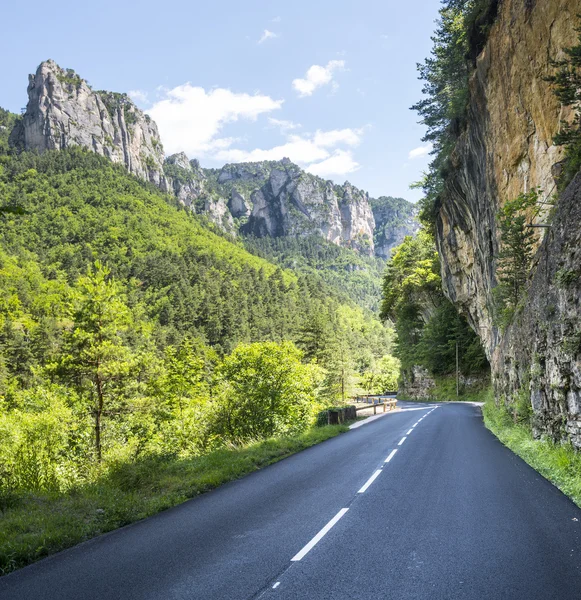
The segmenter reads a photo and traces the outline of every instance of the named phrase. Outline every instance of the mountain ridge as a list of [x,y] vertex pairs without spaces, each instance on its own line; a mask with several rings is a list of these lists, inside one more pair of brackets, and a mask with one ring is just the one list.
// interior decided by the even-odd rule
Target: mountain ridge
[[[203,169],[196,159],[191,159],[182,152],[166,157],[156,123],[125,94],[95,90],[72,69],[62,69],[53,59],[40,63],[35,74],[29,76],[27,108],[10,133],[10,145],[25,150],[45,151],[79,145],[124,165],[130,173],[177,197],[182,204],[199,214],[204,214],[219,227],[233,234],[240,232],[258,237],[302,236],[316,234],[337,245],[352,249],[362,254],[387,258],[392,248],[400,243],[406,235],[414,235],[418,229],[416,205],[406,202],[407,206],[395,203],[389,210],[373,210],[372,204],[380,202],[347,181],[341,185],[306,172],[288,159],[255,163],[229,163],[218,169]],[[388,220],[397,215],[399,220],[396,226]]]

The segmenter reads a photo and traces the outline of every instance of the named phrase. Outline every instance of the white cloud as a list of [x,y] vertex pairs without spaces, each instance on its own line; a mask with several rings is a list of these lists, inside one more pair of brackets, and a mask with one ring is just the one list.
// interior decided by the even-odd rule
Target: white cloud
[[128,92],[129,97],[135,102],[143,103],[147,103],[148,101],[148,93],[141,90],[132,90]]
[[341,176],[351,173],[359,169],[360,165],[355,161],[351,152],[343,150],[336,150],[330,157],[320,162],[311,164],[306,167],[306,170],[314,174],[322,177]]
[[279,16],[277,16],[272,19],[272,22],[276,23],[280,23],[282,20],[283,19]]
[[[336,71],[344,69],[345,65],[345,60],[330,60],[325,67],[318,65],[314,65],[309,68],[304,79],[299,78],[292,81],[293,88],[297,91],[300,97],[311,96],[317,88],[330,84],[333,80],[333,76]],[[332,82],[337,86],[336,82]]]
[[269,117],[268,120],[271,125],[279,128],[282,133],[284,133],[290,130],[294,130],[302,127],[302,125],[288,120],[282,120],[271,117]]
[[343,144],[350,146],[357,146],[361,141],[363,129],[354,129],[346,128],[346,129],[326,131],[327,132],[318,130],[317,131],[314,137],[314,143],[319,146],[326,147],[331,147]]
[[265,29],[260,39],[259,39],[257,43],[260,44],[264,43],[266,40],[279,37],[278,34],[275,33],[266,29]]
[[148,112],[158,125],[165,150],[169,153],[183,151],[192,157],[210,156],[217,151],[223,151],[235,142],[235,138],[219,137],[220,132],[226,124],[242,119],[254,121],[261,115],[281,108],[283,101],[273,99],[269,96],[258,94],[235,93],[228,89],[218,88],[207,91],[203,88],[193,86],[188,83],[169,90],[163,90],[161,100],[157,101]]
[[409,152],[408,157],[411,160],[424,157],[428,155],[431,151],[433,147],[431,143],[429,143],[424,146],[417,147]]
[[245,150],[233,148],[227,148],[214,154],[213,159],[229,162],[249,162],[269,160],[279,160],[286,157],[313,173],[321,176],[344,175],[359,169],[359,164],[354,160],[351,150],[346,150],[344,146],[353,147],[359,144],[361,140],[363,129],[344,129],[325,131],[318,130],[314,134],[296,135],[291,133],[284,144],[267,149],[261,149]]

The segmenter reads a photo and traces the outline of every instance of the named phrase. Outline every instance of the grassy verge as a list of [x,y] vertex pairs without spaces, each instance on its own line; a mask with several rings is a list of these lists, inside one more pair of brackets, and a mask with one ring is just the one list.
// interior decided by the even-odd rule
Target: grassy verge
[[0,574],[6,574],[46,556],[101,534],[147,517],[288,456],[346,431],[347,426],[316,427],[297,437],[272,439],[235,449],[220,449],[204,456],[184,460],[155,458],[112,467],[99,481],[63,494],[58,494],[0,495]]
[[581,454],[575,450],[570,444],[556,444],[548,440],[535,440],[527,424],[515,424],[509,411],[505,406],[497,407],[494,402],[492,391],[489,389],[483,412],[485,425],[500,441],[573,500],[581,508]]

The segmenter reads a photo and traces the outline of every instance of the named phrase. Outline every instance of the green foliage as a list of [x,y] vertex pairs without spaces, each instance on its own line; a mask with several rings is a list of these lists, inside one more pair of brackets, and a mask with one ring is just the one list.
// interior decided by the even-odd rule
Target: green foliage
[[363,386],[368,393],[375,394],[382,394],[389,391],[397,390],[400,373],[400,360],[394,356],[386,355],[377,361],[373,368],[365,372],[363,380]]
[[326,426],[313,428],[297,436],[271,439],[243,446],[217,449],[204,455],[170,460],[164,457],[154,456],[143,457],[135,461],[118,463],[112,470],[102,474],[89,484],[76,487],[66,496],[43,491],[32,496],[0,490],[0,574],[6,574],[18,568],[98,535],[147,517],[232,480],[285,458],[292,454],[337,435],[347,430],[346,426]]
[[10,149],[8,141],[12,131],[21,117],[4,109],[0,108],[0,155],[4,155],[9,153]]
[[575,28],[579,35],[579,43],[575,46],[564,49],[567,58],[552,63],[556,70],[555,74],[546,79],[554,85],[554,92],[556,96],[563,105],[572,107],[575,112],[573,121],[569,123],[563,121],[559,131],[554,139],[554,144],[565,146],[565,168],[558,182],[560,191],[565,189],[581,167],[581,27]]
[[290,342],[282,343],[265,342],[239,346],[222,363],[217,370],[217,376],[223,388],[220,393],[218,413],[218,430],[226,439],[237,442],[262,439],[274,436],[292,434],[302,431],[311,423],[316,405],[315,391],[320,374],[315,366],[302,364],[302,353]]
[[56,76],[59,81],[65,86],[78,90],[83,82],[83,80],[74,70],[69,68],[65,70],[57,70]]
[[527,226],[530,216],[526,215],[537,205],[539,194],[538,190],[534,189],[527,193],[523,193],[513,200],[506,202],[501,208],[497,217],[501,238],[501,242],[497,262],[497,277],[499,284],[494,292],[497,305],[498,319],[501,324],[505,326],[509,323],[525,291],[527,281],[531,267],[534,241],[534,230]]
[[465,374],[478,373],[486,368],[487,362],[478,338],[448,300],[442,294],[439,261],[432,237],[423,229],[415,238],[407,237],[401,245],[395,249],[386,269],[384,281],[384,290],[381,314],[383,318],[394,321],[397,333],[396,354],[401,361],[401,368],[408,370],[415,365],[424,366],[433,376],[454,372],[456,364],[456,344],[458,344],[461,372]]
[[[332,434],[307,433],[317,411],[343,394],[353,394],[365,373],[390,352],[393,332],[364,307],[377,291],[378,263],[315,243],[290,245],[289,256],[274,264],[205,226],[204,221],[150,185],[130,176],[123,167],[78,147],[60,151],[0,155],[0,205],[23,209],[0,211],[0,510],[14,511],[8,521],[11,541],[0,545],[0,565],[6,570],[87,537],[148,515]],[[249,450],[239,460],[224,448],[274,437],[257,451]],[[44,515],[45,504],[77,514],[69,525],[69,516]],[[339,292],[350,283],[349,273],[360,274],[355,292]],[[332,264],[337,268],[336,275],[318,275]],[[107,516],[94,516],[103,501]],[[290,255],[305,264],[294,268]]]
[[497,436],[499,440],[555,485],[581,507],[581,454],[569,443],[556,443],[548,439],[537,440],[533,438],[530,427],[530,416],[531,412],[529,395],[524,391],[519,394],[517,405],[522,404],[520,418],[518,411],[516,421],[514,417],[514,407],[507,407],[500,398],[496,403],[491,389],[483,409],[485,426]]
[[422,91],[425,97],[410,108],[420,114],[421,122],[428,128],[423,140],[432,144],[434,158],[423,178],[415,186],[424,189],[424,198],[420,204],[420,220],[429,227],[433,226],[437,211],[438,199],[443,189],[443,183],[449,170],[449,156],[461,131],[465,128],[469,95],[468,81],[474,67],[476,57],[484,46],[489,28],[496,16],[498,0],[443,0],[436,31],[432,37],[433,45],[430,57],[417,66],[420,78],[424,83]]
[[[11,436],[0,436],[0,494],[8,498],[13,492],[47,490],[63,493],[75,486],[88,484],[111,469],[150,457],[188,458],[204,455],[229,443],[305,431],[319,407],[345,393],[352,394],[363,374],[391,349],[391,330],[336,289],[349,284],[347,274],[353,263],[373,274],[378,266],[312,241],[291,251],[298,260],[302,250],[314,267],[285,270],[208,230],[196,216],[172,204],[173,200],[101,157],[74,147],[65,151],[1,156],[0,160],[0,194],[4,203],[22,206],[25,211],[0,214],[0,415],[3,431],[11,431]],[[339,285],[316,274],[331,261],[343,270]],[[291,342],[305,349],[304,356]]]
[[353,302],[372,311],[377,311],[380,292],[383,263],[377,259],[363,256],[350,249],[344,248],[327,241],[318,235],[296,237],[265,237],[261,238],[247,237],[244,244],[249,251],[286,269],[290,269],[307,277],[312,284],[332,288],[334,293],[344,302]]

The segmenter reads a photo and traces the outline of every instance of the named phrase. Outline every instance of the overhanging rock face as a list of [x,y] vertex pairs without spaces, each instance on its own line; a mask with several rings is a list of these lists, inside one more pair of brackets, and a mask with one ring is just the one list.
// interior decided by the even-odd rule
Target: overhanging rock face
[[[494,323],[493,293],[499,241],[496,218],[500,205],[537,186],[545,198],[555,191],[554,166],[563,158],[563,150],[552,142],[562,120],[572,119],[572,113],[559,104],[546,77],[555,71],[550,60],[564,58],[564,48],[576,45],[579,4],[577,0],[546,0],[540,3],[521,0],[503,0],[485,47],[476,62],[476,69],[471,79],[467,129],[462,134],[451,157],[452,167],[442,199],[436,225],[438,249],[441,257],[444,292],[467,317],[482,341],[491,363],[497,391],[509,396],[522,389],[531,396],[539,432],[547,431],[556,437],[573,433],[579,409],[573,400],[576,375],[571,379],[563,375],[569,369],[574,374],[577,355],[566,352],[555,330],[548,339],[541,331],[552,326],[541,309],[543,304],[554,304],[547,299],[557,293],[554,312],[570,324],[564,328],[580,329],[581,321],[571,311],[577,299],[563,296],[547,270],[549,263],[561,260],[555,253],[572,252],[578,221],[563,222],[557,230],[557,221],[544,240],[542,229],[537,240],[536,273],[532,282],[526,307],[513,326],[503,334]],[[564,194],[558,211],[565,210],[566,201]],[[537,219],[543,220],[548,217],[545,210]],[[575,269],[575,258],[571,257],[571,269]],[[543,339],[550,347],[545,352]]]

